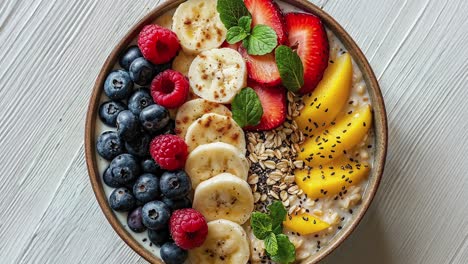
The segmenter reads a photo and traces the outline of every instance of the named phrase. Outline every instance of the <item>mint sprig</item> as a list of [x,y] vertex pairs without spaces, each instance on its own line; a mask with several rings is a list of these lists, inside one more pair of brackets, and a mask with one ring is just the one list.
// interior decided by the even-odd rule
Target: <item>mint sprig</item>
[[[239,92],[234,98],[231,105],[231,109],[233,118],[238,124],[241,127],[258,125],[263,114],[263,109],[259,98],[255,91],[252,88],[246,87]],[[261,218],[260,221],[264,221]]]
[[[247,44],[246,48],[248,53],[252,55],[264,55],[271,52],[278,45],[276,32],[270,27],[265,25],[256,25],[253,29],[250,35],[247,39]],[[245,47],[246,43],[243,43]]]
[[288,47],[283,45],[281,45],[276,48],[275,53],[275,58],[276,62],[283,85],[289,90],[293,92],[297,92],[304,84],[304,70],[302,62],[298,54]]
[[243,0],[217,0],[217,10],[220,15],[221,20],[227,29],[238,25],[240,18],[244,16],[251,16],[245,5]]
[[294,246],[286,235],[282,234],[282,223],[285,219],[287,213],[282,203],[277,200],[268,206],[269,214],[257,212],[252,213],[251,218],[251,225],[254,235],[259,239],[264,241],[265,245],[265,249],[267,253],[273,261],[284,264],[294,263],[296,254]]

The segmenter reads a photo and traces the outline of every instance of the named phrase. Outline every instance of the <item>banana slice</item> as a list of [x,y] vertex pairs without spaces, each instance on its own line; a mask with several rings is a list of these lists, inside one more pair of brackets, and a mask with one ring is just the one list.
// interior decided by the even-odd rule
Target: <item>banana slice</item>
[[209,101],[220,103],[230,103],[234,97],[242,88],[246,87],[247,75],[246,65],[241,55],[235,50],[228,48],[222,48],[201,52],[193,61],[190,67],[188,77],[192,88],[195,94]]
[[226,38],[227,31],[220,18],[219,14],[216,9],[217,4],[217,0],[189,0],[184,3],[180,4],[174,13],[172,29],[177,35],[184,51],[192,54],[196,54],[202,51],[220,47]]
[[178,110],[177,115],[175,119],[176,125],[175,133],[179,136],[185,138],[186,133],[189,126],[196,120],[201,117],[205,114],[212,113],[216,113],[225,116],[231,117],[232,115],[231,111],[223,105],[216,103],[210,102],[206,100],[202,99],[196,99],[185,102]]
[[189,251],[189,259],[191,263],[196,264],[244,264],[248,262],[250,254],[249,248],[249,244],[246,233],[241,226],[228,220],[221,219],[209,222],[208,223],[208,234],[204,243],[199,247]]
[[238,177],[246,182],[248,176],[249,166],[247,159],[238,149],[231,145],[221,142],[216,142],[197,146],[189,155],[186,162],[185,169],[186,173],[189,175],[194,189],[202,182],[222,173],[226,172]]
[[188,54],[182,51],[180,51],[176,57],[174,59],[172,65],[172,69],[181,73],[186,76],[188,76],[188,72],[191,64],[192,62],[195,58],[195,56],[193,55]]
[[195,190],[193,204],[193,208],[201,212],[208,221],[220,219],[226,219],[241,224],[245,223],[249,219],[254,207],[254,199],[249,184],[245,181],[229,173],[222,173],[208,180],[201,182]]
[[222,142],[230,144],[239,149],[244,156],[246,152],[246,143],[243,130],[238,125],[231,117],[212,113],[204,115],[191,124],[187,130],[185,140],[188,146],[189,152],[193,151],[197,146],[204,144],[216,142]]

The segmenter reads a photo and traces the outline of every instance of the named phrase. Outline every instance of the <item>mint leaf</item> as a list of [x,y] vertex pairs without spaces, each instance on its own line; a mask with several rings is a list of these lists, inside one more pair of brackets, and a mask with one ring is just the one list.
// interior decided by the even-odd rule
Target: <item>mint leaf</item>
[[[263,109],[260,101],[258,96],[252,88],[247,87],[243,89],[234,97],[231,107],[233,118],[241,127],[250,126],[254,126],[258,124],[263,114]],[[271,225],[271,219],[269,224]],[[270,230],[271,232],[271,226]]]
[[246,39],[248,43],[246,47],[248,53],[252,55],[263,55],[271,52],[277,45],[277,36],[275,31],[271,27],[264,25],[256,25],[253,29],[250,36]]
[[264,241],[265,245],[265,249],[267,253],[271,256],[272,255],[276,255],[278,252],[278,246],[277,239],[275,234],[270,232]]
[[248,36],[247,32],[241,27],[239,26],[234,26],[229,29],[226,36],[226,39],[229,44],[234,44],[244,39]]
[[258,212],[253,212],[251,216],[251,225],[254,234],[258,239],[263,240],[271,233],[272,229],[272,225],[270,217],[266,214]]
[[220,15],[221,20],[227,29],[238,25],[239,19],[244,16],[250,16],[250,14],[242,0],[217,0],[217,10]]
[[270,256],[273,261],[278,262],[282,264],[287,264],[291,263],[295,261],[295,254],[296,254],[294,245],[290,242],[288,237],[287,236],[283,234],[278,234],[280,235],[276,235],[276,237],[278,248],[277,254],[271,255]]
[[248,16],[244,16],[240,18],[239,21],[238,25],[243,28],[246,32],[250,33],[251,29],[252,18]]
[[284,207],[282,203],[280,201],[276,201],[267,207],[270,212],[270,216],[272,221],[272,229],[273,233],[277,234],[281,234],[283,225],[282,224],[285,219],[287,212]]
[[304,71],[302,62],[299,56],[290,48],[286,46],[282,45],[276,48],[275,55],[276,63],[279,71],[283,86],[284,86],[289,90],[293,92],[297,92],[304,84]]

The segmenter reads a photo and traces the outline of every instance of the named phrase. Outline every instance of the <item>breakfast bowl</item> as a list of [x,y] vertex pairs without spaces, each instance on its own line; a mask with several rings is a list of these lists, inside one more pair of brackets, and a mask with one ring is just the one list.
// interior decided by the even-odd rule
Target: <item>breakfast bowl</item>
[[[209,222],[203,236],[214,239],[214,226],[238,229],[249,253],[245,262],[256,263],[270,259],[285,263],[291,260],[279,259],[266,244],[253,223],[262,217],[268,217],[274,223],[265,233],[277,242],[284,238],[293,248],[295,263],[317,263],[339,246],[359,224],[375,196],[383,173],[387,148],[387,121],[384,102],[377,80],[365,56],[350,36],[330,15],[306,0],[285,0],[266,7],[252,7],[253,0],[247,0],[247,6],[252,15],[244,34],[236,41],[227,29],[217,35],[205,35],[203,41],[189,42],[181,29],[197,21],[188,19],[190,9],[177,10],[185,1],[169,1],[158,6],[135,25],[112,51],[99,73],[90,99],[85,130],[85,154],[91,184],[98,202],[105,216],[118,235],[136,252],[151,263],[162,263],[160,246],[154,237],[169,230],[177,246],[188,250],[188,263],[203,263],[202,250],[207,250],[206,240],[187,246],[179,240],[173,229],[183,224],[173,223],[178,208],[193,207],[201,218]],[[281,11],[286,17],[283,22],[292,31],[283,35],[271,26],[276,33],[275,44],[270,51],[281,73],[276,77],[269,71],[262,71],[263,55],[250,44],[249,37],[255,35],[256,24],[262,25],[254,10],[264,10],[269,8]],[[312,89],[303,90],[314,78],[302,45],[309,33],[300,27],[309,22],[318,24],[324,31],[313,34],[326,40],[327,44],[313,46],[325,50],[325,65]],[[165,39],[174,38],[174,34],[163,28],[173,28],[181,44],[174,58],[170,47],[156,57],[143,48],[147,43],[141,32],[164,32]],[[229,68],[236,74],[243,72],[243,77],[235,78],[225,90],[212,91],[214,86],[203,86],[207,78],[221,79],[216,73]],[[300,84],[286,83],[287,74],[278,61],[280,56],[288,56],[288,61],[302,60]],[[145,219],[162,205],[170,203],[171,225],[167,219],[164,227]],[[224,186],[239,187],[229,197],[233,203],[219,211],[211,201],[213,193],[229,192]],[[177,82],[170,90],[186,90],[182,102],[177,103],[178,97],[165,97],[161,82],[165,77]],[[157,155],[164,155],[162,145],[174,152],[186,147],[182,165],[173,160],[166,165]],[[112,166],[124,163],[139,169],[124,172],[133,179],[114,183]],[[241,98],[251,98],[263,109],[255,114],[242,112]],[[135,181],[143,182],[145,189],[152,180],[151,174],[157,174],[157,190],[149,196],[147,190],[137,195],[139,190]],[[184,186],[183,197],[174,192],[171,180],[188,177],[189,182],[176,183]],[[225,168],[211,168],[211,175],[199,168],[222,158]],[[199,69],[212,66],[205,59],[210,56],[224,66],[207,73]],[[132,84],[126,96],[110,91],[109,87],[127,87],[127,78]],[[277,232],[273,207],[281,207],[286,216],[279,220]],[[157,68],[148,80],[143,70],[145,65]],[[131,133],[131,118],[141,122],[141,127]],[[224,212],[240,202],[243,206],[241,211]],[[159,166],[155,173],[145,167],[152,161]],[[228,263],[229,256],[217,255],[219,263]],[[176,25],[172,24],[173,17],[185,17]],[[188,0],[198,4],[215,0]],[[238,46],[224,42],[226,35]],[[205,24],[220,25],[210,19],[206,19]],[[102,149],[107,143],[112,144],[111,151]],[[134,143],[147,146],[142,152]],[[156,128],[152,118],[164,125]],[[189,203],[177,207],[175,200]],[[144,26],[153,24],[162,26],[149,29]],[[312,20],[307,16],[303,17],[299,13],[313,14]],[[170,56],[170,63],[158,59]],[[137,214],[140,224],[132,222]],[[250,118],[258,118],[254,123],[249,123]],[[131,202],[121,202],[131,196]],[[151,91],[140,88],[150,86]],[[204,7],[206,12],[214,7]],[[250,23],[255,26],[250,33]],[[283,105],[281,112],[275,108]],[[242,114],[250,117],[242,120]],[[203,50],[204,45],[213,45]],[[133,90],[141,92],[135,96]]]

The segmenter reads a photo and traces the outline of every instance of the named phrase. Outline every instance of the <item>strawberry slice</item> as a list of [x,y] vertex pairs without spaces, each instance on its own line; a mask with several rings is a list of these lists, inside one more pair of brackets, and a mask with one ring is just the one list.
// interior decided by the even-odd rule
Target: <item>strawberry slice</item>
[[239,47],[242,42],[239,42],[234,44],[230,44],[226,41],[224,41],[221,46],[221,48],[229,48],[233,49],[237,51]]
[[258,125],[251,127],[246,127],[245,130],[254,131],[264,131],[271,130],[278,127],[283,124],[286,118],[287,111],[286,100],[286,90],[283,86],[269,87],[265,87],[259,84],[249,83],[249,87],[251,87],[257,94],[260,100],[263,110],[263,114],[260,122]]
[[274,53],[271,53],[263,55],[252,55],[248,54],[246,49],[241,45],[238,50],[245,60],[246,62],[248,75],[249,79],[261,84],[268,86],[275,86],[281,83],[279,72],[276,63]]
[[328,65],[329,55],[329,45],[327,35],[323,25],[320,19],[314,15],[302,13],[288,13],[285,17],[287,29],[289,33],[289,42],[293,49],[296,49],[298,54],[302,61],[304,66],[304,86],[299,91],[302,95],[313,91],[322,78],[325,70]]
[[278,5],[272,0],[244,0],[245,5],[252,16],[252,28],[256,25],[260,24],[269,26],[274,29],[277,35],[279,44],[287,44],[288,40],[285,24],[284,18],[282,13]]

